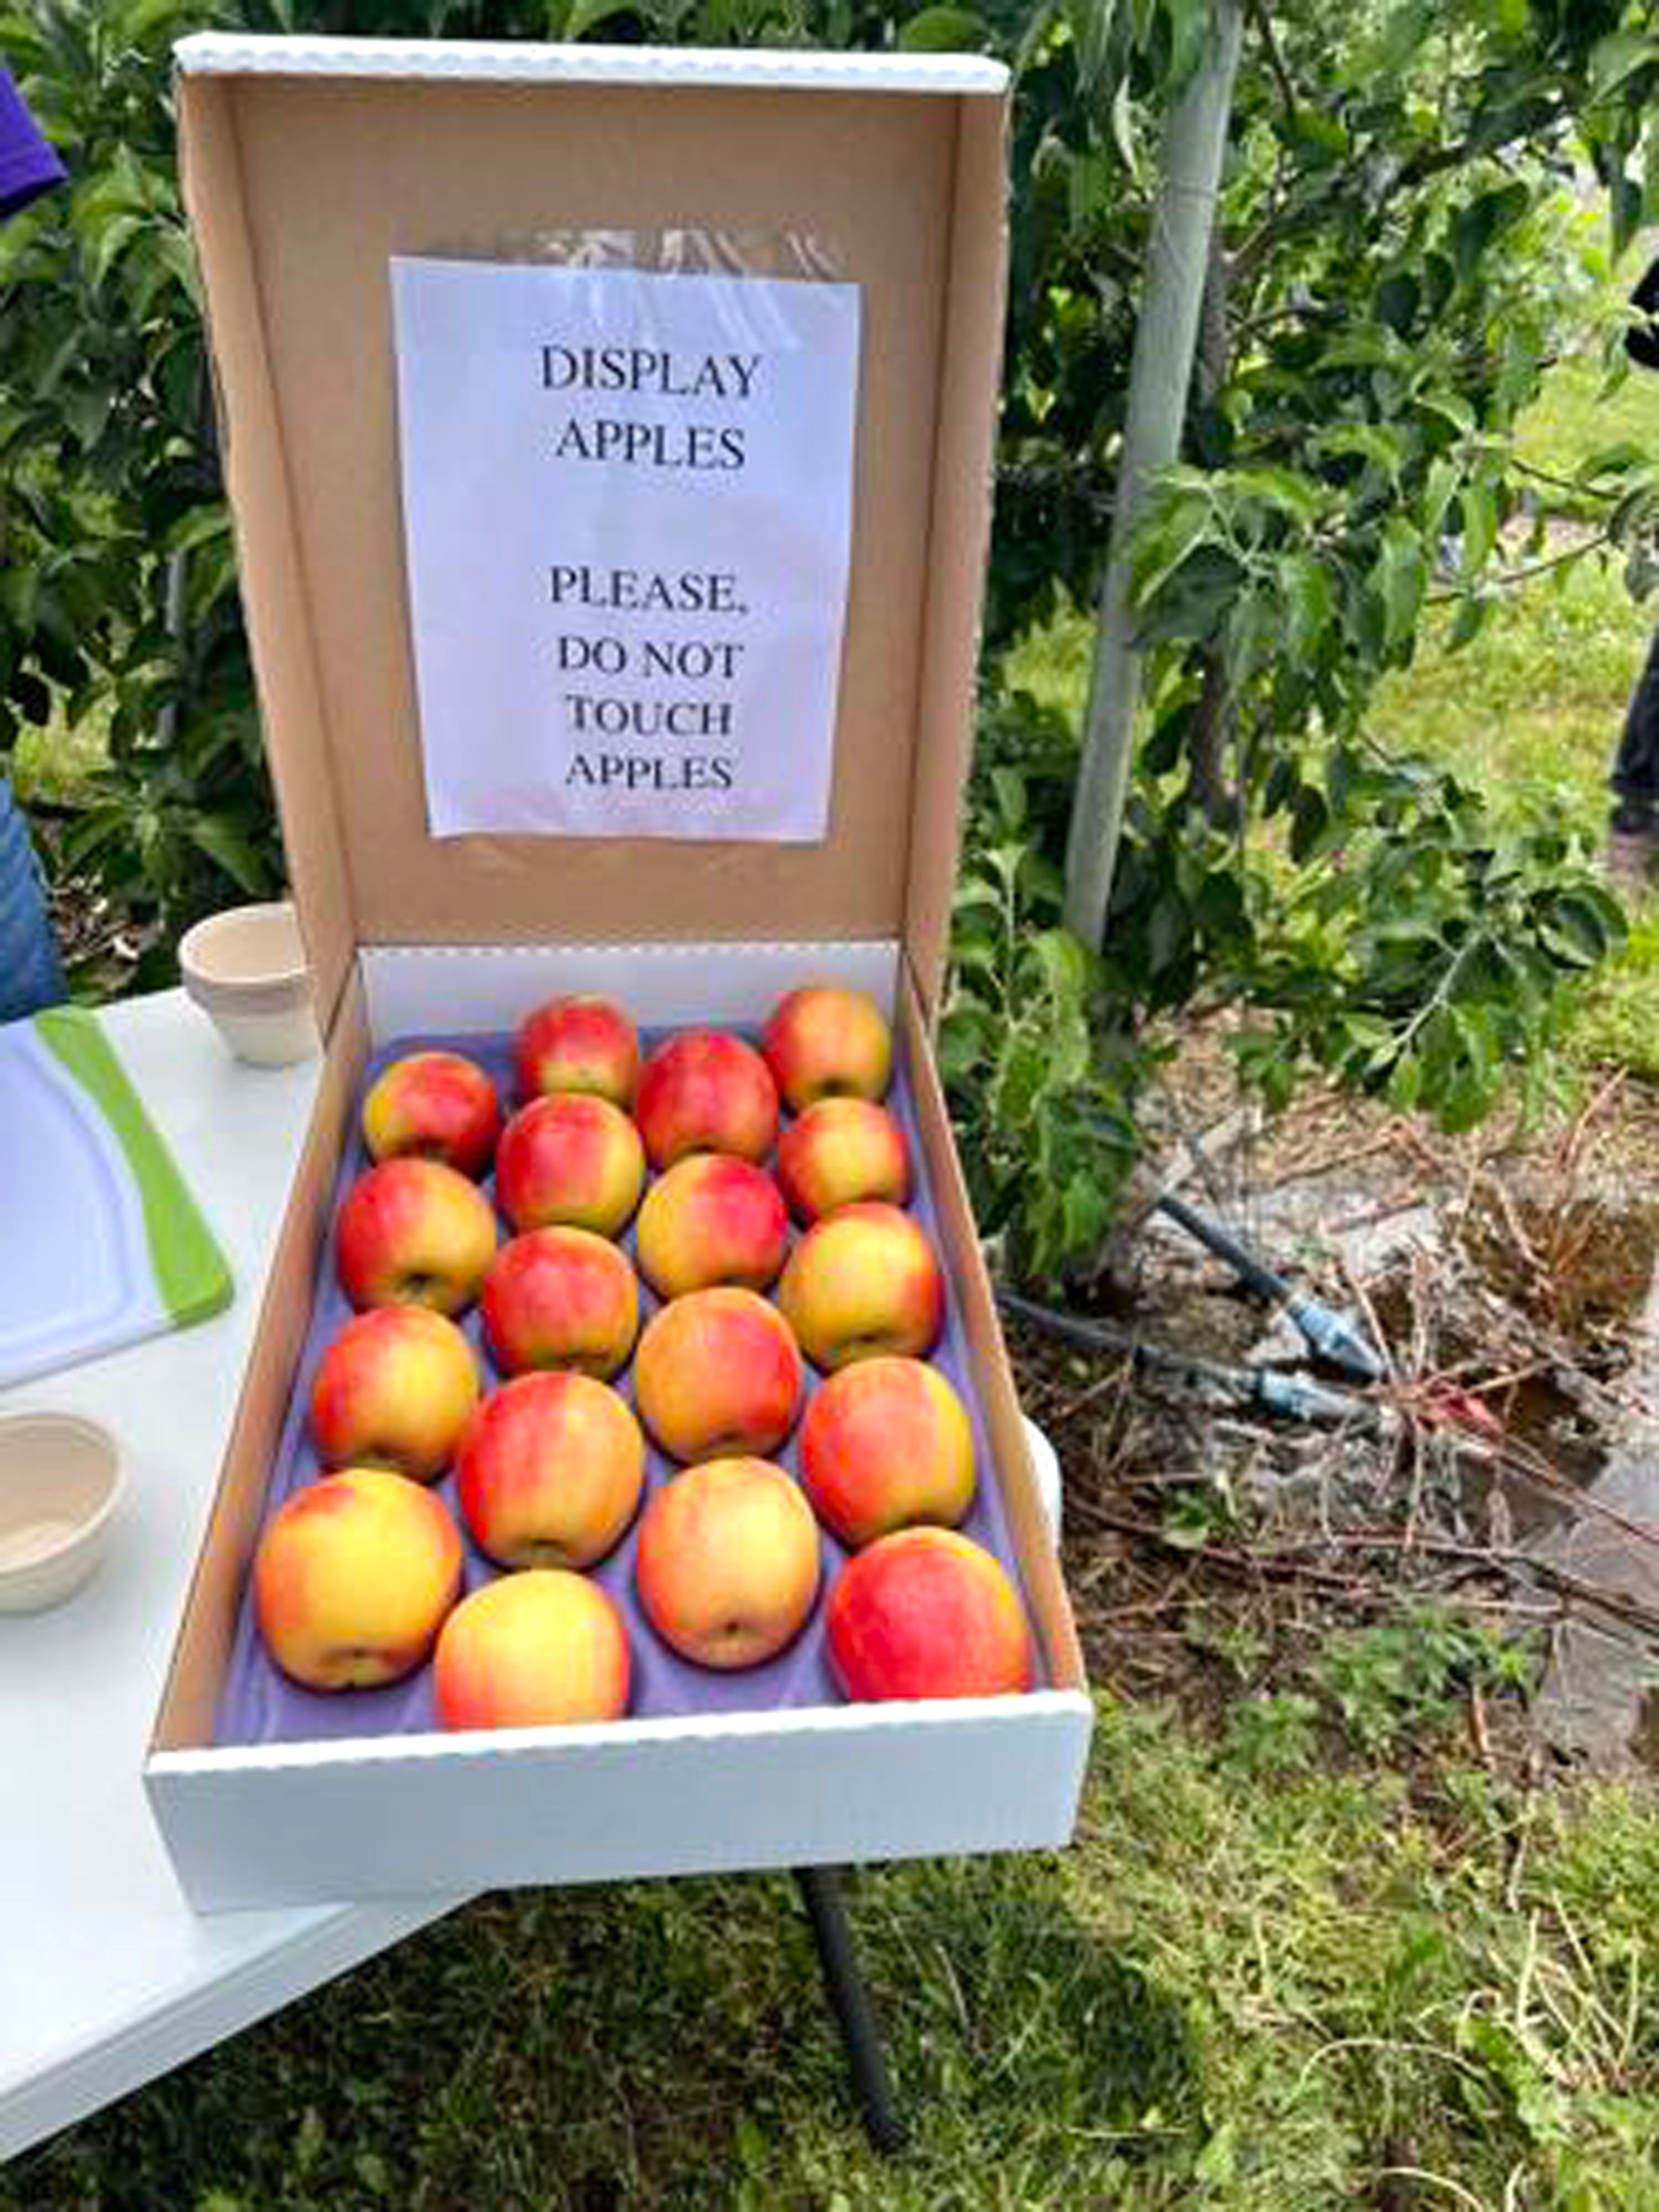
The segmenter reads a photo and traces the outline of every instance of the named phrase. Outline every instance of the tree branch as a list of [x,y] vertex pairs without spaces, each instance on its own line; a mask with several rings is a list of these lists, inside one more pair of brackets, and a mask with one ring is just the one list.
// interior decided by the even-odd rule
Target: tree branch
[[1298,127],[1299,120],[1296,93],[1278,44],[1269,10],[1264,0],[1246,0],[1246,13],[1262,39],[1269,69],[1276,82],[1288,121],[1293,128]]
[[[1486,580],[1495,588],[1504,589],[1528,581],[1611,545],[1613,542],[1611,533],[1604,529],[1589,538],[1546,559],[1510,570]],[[1424,604],[1432,605],[1447,604],[1461,600],[1467,595],[1458,589],[1426,593]]]

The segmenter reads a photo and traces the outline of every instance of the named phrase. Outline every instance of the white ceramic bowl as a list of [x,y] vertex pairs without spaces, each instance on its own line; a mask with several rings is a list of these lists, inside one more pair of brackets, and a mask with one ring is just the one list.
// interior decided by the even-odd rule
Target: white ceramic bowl
[[307,964],[294,907],[286,902],[228,908],[197,924],[186,933],[178,947],[182,981],[188,995],[208,1014],[233,1054],[243,1061],[266,1066],[286,1065],[309,1056],[318,1050],[318,1036],[311,1006]]
[[1060,1466],[1056,1450],[1045,1431],[1027,1416],[1022,1416],[1039,1493],[1056,1546],[1060,1539],[1062,1522],[1062,1485]]
[[111,1434],[94,1423],[69,1415],[24,1413],[0,1418],[0,1613],[33,1613],[59,1603],[77,1590],[94,1571],[104,1555],[107,1529],[122,1487],[118,1450]]

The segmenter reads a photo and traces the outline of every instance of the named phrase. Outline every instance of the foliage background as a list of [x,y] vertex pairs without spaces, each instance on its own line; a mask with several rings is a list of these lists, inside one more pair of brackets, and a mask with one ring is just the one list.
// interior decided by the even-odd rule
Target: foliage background
[[1569,482],[1547,481],[1517,447],[1516,426],[1550,361],[1582,332],[1595,286],[1573,234],[1586,175],[1610,202],[1617,250],[1659,210],[1659,33],[1639,0],[1367,0],[1333,23],[1310,0],[1253,1],[1184,454],[1142,537],[1135,578],[1147,652],[1147,730],[1102,952],[1064,931],[1060,870],[1078,746],[1076,718],[1036,706],[1012,677],[1023,643],[1097,591],[1156,167],[1157,124],[1209,33],[1209,0],[987,0],[981,8],[808,0],[0,0],[0,47],[75,179],[0,233],[0,760],[78,762],[53,849],[139,926],[136,986],[167,978],[178,929],[227,897],[267,894],[281,876],[216,456],[194,274],[177,198],[167,57],[173,36],[203,27],[991,49],[1016,70],[1012,276],[981,732],[944,1054],[981,1217],[1019,1273],[1089,1263],[1135,1150],[1139,1103],[1173,1016],[1196,1002],[1237,1006],[1240,1066],[1275,1098],[1312,1066],[1469,1126],[1515,1081],[1544,1081],[1566,987],[1620,940],[1623,923],[1556,820],[1498,818],[1478,788],[1378,743],[1370,712],[1379,683],[1412,660],[1426,613],[1444,609],[1454,648],[1475,635],[1494,600],[1537,568],[1616,558],[1635,592],[1654,582],[1659,466],[1633,447],[1591,454]]

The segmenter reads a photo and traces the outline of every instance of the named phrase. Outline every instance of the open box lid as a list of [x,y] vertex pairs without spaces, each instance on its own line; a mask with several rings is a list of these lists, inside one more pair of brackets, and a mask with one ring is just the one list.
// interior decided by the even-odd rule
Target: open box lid
[[[819,939],[902,941],[930,1014],[943,974],[969,751],[992,477],[1005,272],[1005,70],[972,58],[853,56],[206,35],[176,48],[184,190],[203,269],[244,599],[292,878],[326,1026],[358,945]],[[388,261],[543,230],[678,228],[791,233],[823,240],[860,295],[861,337],[850,571],[828,836],[817,845],[428,835],[411,653],[398,478]]]

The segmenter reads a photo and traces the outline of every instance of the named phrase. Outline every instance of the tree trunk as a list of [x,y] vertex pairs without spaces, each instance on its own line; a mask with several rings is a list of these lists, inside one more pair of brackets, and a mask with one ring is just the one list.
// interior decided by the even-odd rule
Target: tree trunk
[[[1242,796],[1237,770],[1230,781],[1227,761],[1235,757],[1239,715],[1222,649],[1212,641],[1201,653],[1202,687],[1188,741],[1188,797],[1214,828],[1231,830],[1237,828],[1242,814]],[[1228,318],[1231,266],[1223,234],[1218,223],[1211,232],[1198,335],[1197,380],[1200,397],[1206,405],[1212,404],[1225,384],[1231,363]]]
[[1176,458],[1185,416],[1241,40],[1242,17],[1237,0],[1217,0],[1214,32],[1196,71],[1171,105],[1162,140],[1160,185],[1153,217],[1145,290],[1139,317],[1107,566],[1103,585],[1084,742],[1066,854],[1066,921],[1085,943],[1098,946],[1103,935],[1129,779],[1140,675],[1127,597],[1131,548],[1153,475]]

